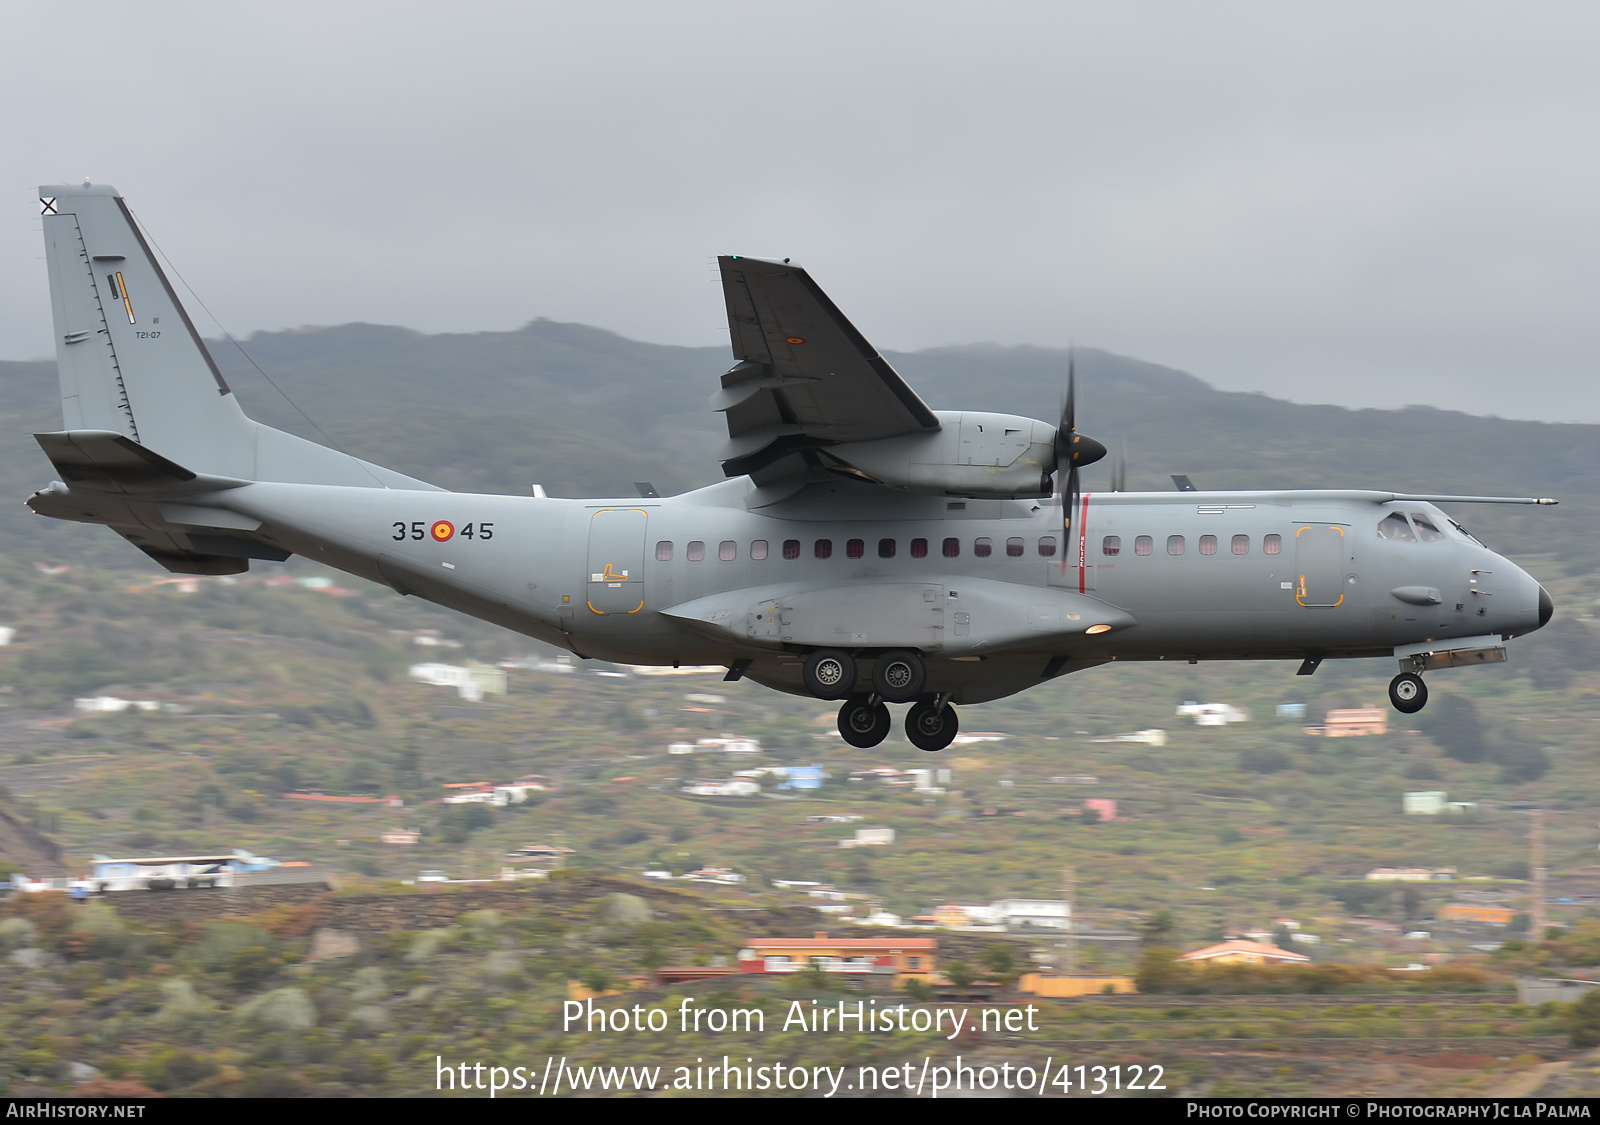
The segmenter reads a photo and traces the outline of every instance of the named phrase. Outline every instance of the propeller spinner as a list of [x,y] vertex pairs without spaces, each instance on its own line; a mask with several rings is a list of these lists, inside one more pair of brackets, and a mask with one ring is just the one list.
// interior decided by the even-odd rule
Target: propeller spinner
[[1077,433],[1075,409],[1075,352],[1069,351],[1069,374],[1067,396],[1054,440],[1056,486],[1062,505],[1066,557],[1070,557],[1070,536],[1080,497],[1079,468],[1094,463],[1107,455],[1106,447],[1095,439]]

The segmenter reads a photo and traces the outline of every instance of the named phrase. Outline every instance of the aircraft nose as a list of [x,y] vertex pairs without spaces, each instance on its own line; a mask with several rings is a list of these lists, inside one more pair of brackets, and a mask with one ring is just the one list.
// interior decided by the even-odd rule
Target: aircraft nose
[[1540,584],[1538,595],[1538,620],[1540,629],[1548,623],[1553,615],[1553,600],[1545,588]]

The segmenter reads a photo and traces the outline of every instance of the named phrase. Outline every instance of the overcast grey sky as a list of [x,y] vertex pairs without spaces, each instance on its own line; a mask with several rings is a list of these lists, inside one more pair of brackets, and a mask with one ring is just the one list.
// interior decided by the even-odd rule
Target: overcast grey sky
[[1092,345],[1185,369],[1220,387],[1351,406],[1423,404],[1512,417],[1600,422],[1600,8],[1591,3],[1092,4],[794,3],[278,3],[5,4],[0,96],[7,108],[0,215],[0,358],[54,354],[34,186],[85,178],[112,184],[232,333],[363,320],[437,331],[507,330],[538,316],[595,324],[641,340],[689,345],[727,341],[713,254],[793,256],[881,349],[976,342]]

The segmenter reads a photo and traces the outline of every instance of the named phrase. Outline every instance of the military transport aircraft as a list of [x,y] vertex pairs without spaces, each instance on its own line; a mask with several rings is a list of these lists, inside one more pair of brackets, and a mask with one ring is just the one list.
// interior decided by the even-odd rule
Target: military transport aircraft
[[678,496],[596,500],[454,493],[254,422],[243,413],[116,190],[89,184],[41,188],[64,427],[36,438],[61,476],[27,500],[38,514],[110,526],[169,571],[222,575],[298,554],[590,657],[636,664],[716,664],[777,690],[840,701],[839,731],[852,746],[875,746],[890,730],[888,703],[910,703],[905,733],[925,751],[945,748],[958,730],[954,704],[977,704],[1113,660],[1296,659],[1307,676],[1326,658],[1394,656],[1401,666],[1389,693],[1398,710],[1415,713],[1427,700],[1422,671],[1505,659],[1504,641],[1544,626],[1553,601],[1532,577],[1476,540],[1434,504],[1444,502],[1554,503],[1547,499],[1408,495],[1379,491],[1081,492],[1078,471],[1106,451],[1077,430],[1072,378],[1059,424],[985,411],[932,411],[798,265],[730,256],[719,258],[735,362],[711,400],[728,424],[722,482]]

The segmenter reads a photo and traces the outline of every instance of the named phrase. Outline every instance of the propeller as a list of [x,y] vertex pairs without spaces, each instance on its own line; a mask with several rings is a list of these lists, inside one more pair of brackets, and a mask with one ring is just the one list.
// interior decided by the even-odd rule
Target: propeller
[[1070,557],[1071,532],[1080,497],[1079,467],[1094,463],[1107,455],[1106,447],[1095,439],[1077,433],[1075,402],[1075,350],[1069,350],[1069,366],[1067,395],[1054,441],[1056,487],[1062,503],[1064,544],[1064,558]]

